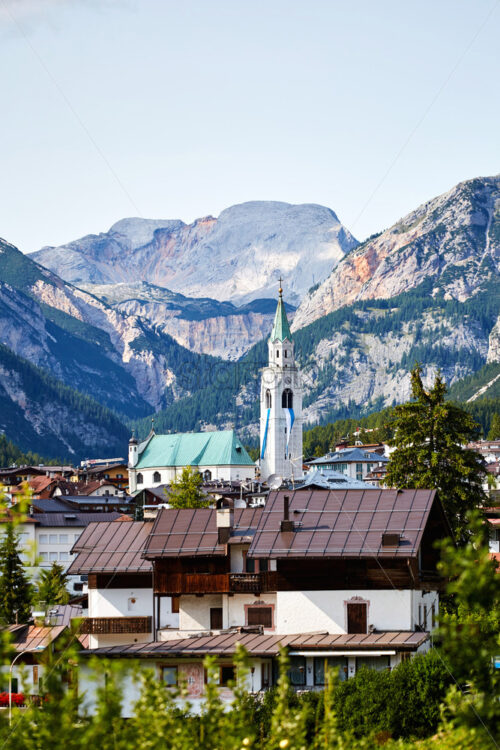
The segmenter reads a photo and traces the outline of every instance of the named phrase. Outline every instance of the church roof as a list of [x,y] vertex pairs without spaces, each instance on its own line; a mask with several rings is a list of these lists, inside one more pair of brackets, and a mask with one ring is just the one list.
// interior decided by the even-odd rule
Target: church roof
[[271,342],[276,340],[283,341],[287,339],[292,342],[292,337],[281,293],[280,293],[273,326],[271,334]]
[[253,462],[244,447],[236,436],[233,430],[221,431],[159,435],[153,435],[140,455],[138,463],[134,468],[138,470],[156,467],[211,466],[244,465],[253,467]]

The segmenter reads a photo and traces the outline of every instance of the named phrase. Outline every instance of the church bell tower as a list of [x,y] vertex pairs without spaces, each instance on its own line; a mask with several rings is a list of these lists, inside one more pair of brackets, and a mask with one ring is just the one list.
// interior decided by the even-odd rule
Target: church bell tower
[[283,292],[280,279],[279,297],[272,332],[268,343],[269,363],[262,373],[260,400],[260,477],[265,481],[272,475],[278,475],[284,479],[301,478],[302,474],[303,451],[302,444],[302,390],[300,380],[300,374],[295,362],[294,345],[282,297]]

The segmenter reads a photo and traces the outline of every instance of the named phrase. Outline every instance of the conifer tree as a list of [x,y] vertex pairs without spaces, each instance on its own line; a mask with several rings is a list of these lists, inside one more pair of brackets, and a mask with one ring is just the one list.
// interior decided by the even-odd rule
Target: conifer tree
[[167,500],[171,508],[205,508],[209,506],[210,502],[201,490],[202,480],[201,475],[190,466],[182,468],[181,475],[173,480],[167,492],[168,497]]
[[412,401],[395,407],[393,414],[394,435],[392,443],[397,449],[391,454],[385,481],[385,485],[400,488],[414,488],[437,489],[451,525],[459,542],[465,542],[469,536],[466,516],[469,511],[485,504],[487,496],[482,487],[487,475],[484,461],[478,453],[464,446],[479,435],[479,428],[469,413],[453,403],[445,400],[447,389],[441,374],[437,373],[434,384],[430,390],[425,389],[422,382],[422,371],[420,365],[416,365],[411,373]]
[[492,418],[490,429],[488,435],[488,440],[495,440],[500,439],[500,413],[495,413]]
[[0,539],[0,621],[6,624],[23,623],[29,621],[31,614],[32,587],[26,574],[19,552],[19,539],[15,531],[14,524],[10,521],[4,525],[4,531]]
[[69,600],[69,593],[67,589],[68,579],[68,575],[64,572],[64,568],[55,561],[50,569],[42,570],[38,579],[37,590],[37,597],[40,602],[44,601],[48,605],[66,604]]

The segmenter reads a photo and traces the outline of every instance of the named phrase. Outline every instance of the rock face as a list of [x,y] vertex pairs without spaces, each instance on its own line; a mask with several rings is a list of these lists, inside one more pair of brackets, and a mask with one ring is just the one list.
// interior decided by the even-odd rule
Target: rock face
[[295,317],[293,327],[296,330],[341,307],[360,300],[390,298],[420,285],[425,279],[433,278],[436,290],[443,290],[450,299],[465,300],[475,293],[485,281],[498,274],[500,266],[500,176],[486,178],[478,178],[461,183],[448,192],[424,204],[389,229],[359,245],[342,260],[323,283],[303,300]]
[[288,301],[296,305],[311,286],[323,280],[344,255],[358,244],[330,209],[314,204],[294,205],[278,202],[254,201],[231,207],[223,211],[218,218],[206,217],[187,225],[180,221],[155,221],[130,218],[118,222],[106,233],[91,235],[59,247],[46,247],[32,254],[34,260],[76,285],[146,282],[192,297],[207,297],[242,304],[261,298],[275,298],[279,275],[283,276]]
[[500,314],[490,334],[489,339],[489,344],[487,358],[487,363],[500,362]]
[[[134,284],[84,285],[84,289],[127,316],[136,316],[157,331],[168,334],[181,345],[194,352],[235,360],[242,356],[249,348],[268,335],[271,328],[276,306],[275,300],[255,300],[239,308],[230,302],[221,302],[207,298],[194,299],[145,282],[138,282]],[[288,304],[287,311],[289,318],[293,318],[294,308]]]

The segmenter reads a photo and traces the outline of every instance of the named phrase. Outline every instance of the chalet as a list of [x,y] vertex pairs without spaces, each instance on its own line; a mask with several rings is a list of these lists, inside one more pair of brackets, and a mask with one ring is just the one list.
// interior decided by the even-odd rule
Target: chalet
[[[311,489],[271,492],[265,507],[239,509],[161,510],[153,524],[141,526],[141,537],[128,539],[136,556],[129,555],[125,540],[119,544],[124,576],[138,571],[139,559],[151,565],[153,595],[141,613],[151,617],[151,633],[140,641],[130,635],[119,643],[99,646],[93,653],[114,657],[133,657],[154,668],[168,686],[187,674],[190,700],[198,701],[204,678],[202,660],[207,653],[219,657],[221,690],[232,676],[232,656],[238,642],[246,646],[251,658],[251,689],[257,692],[274,684],[279,643],[289,648],[292,685],[310,689],[323,685],[325,658],[340,668],[342,678],[351,677],[362,664],[384,670],[429,647],[443,583],[438,574],[435,541],[451,533],[435,490]],[[95,579],[98,592],[111,585],[105,577]],[[178,612],[178,623],[165,619],[174,607]],[[90,576],[100,563],[90,559],[87,567]],[[81,570],[81,551],[71,570]],[[126,570],[126,560],[133,559],[133,571]],[[99,616],[99,599],[96,595],[95,617]],[[124,594],[120,614],[126,617]],[[108,542],[96,546],[108,550]],[[94,546],[89,537],[88,551]]]
[[205,481],[222,479],[227,481],[236,480],[252,480],[255,475],[255,466],[244,447],[232,430],[207,432],[158,435],[152,429],[148,437],[140,444],[133,436],[129,442],[129,490],[132,495],[141,490],[169,483],[178,476],[184,467],[191,466],[201,473]]
[[[114,522],[91,523],[73,546],[72,552],[77,554],[68,571],[71,575],[88,577],[88,617],[84,622],[81,631],[89,636],[89,647],[94,648],[113,645],[151,641],[153,637],[153,602],[152,563],[141,556],[152,526],[151,522]],[[179,626],[175,600],[164,598],[156,608],[156,622],[163,628]]]
[[375,468],[387,464],[389,458],[364,446],[355,446],[351,447],[341,448],[322,457],[305,462],[310,467],[333,470],[341,472],[354,479],[365,480],[367,474],[368,474]]

